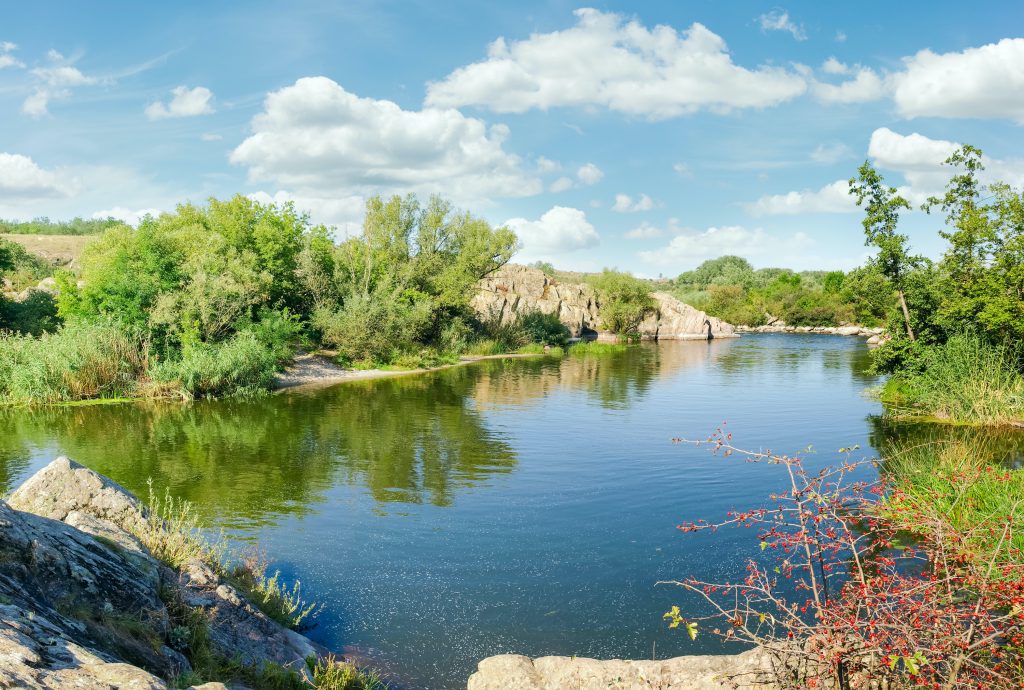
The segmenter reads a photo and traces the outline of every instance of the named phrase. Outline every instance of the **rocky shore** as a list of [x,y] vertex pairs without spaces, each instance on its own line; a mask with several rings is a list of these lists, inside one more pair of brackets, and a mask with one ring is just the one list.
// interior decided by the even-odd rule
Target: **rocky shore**
[[[139,499],[114,482],[65,458],[59,458],[37,473],[0,504],[0,687],[35,689],[75,688],[81,690],[162,690],[183,679],[210,680],[196,677],[187,655],[194,650],[197,631],[202,630],[204,650],[241,674],[265,672],[270,667],[284,674],[295,673],[295,685],[304,684],[308,659],[322,658],[327,650],[269,618],[199,558],[175,570],[157,560],[135,535],[148,514]],[[222,690],[227,687],[216,681],[189,687]]]
[[844,325],[831,327],[825,326],[792,326],[776,323],[767,325],[756,326],[736,325],[736,333],[776,333],[799,334],[819,334],[843,336],[860,336],[868,339],[867,345],[879,345],[886,339],[884,328],[872,328],[856,325]]
[[[548,276],[538,269],[516,264],[508,264],[479,282],[479,291],[470,304],[483,318],[496,318],[504,322],[513,320],[523,313],[534,311],[557,315],[573,337],[592,337],[601,335],[603,328],[600,300],[593,288],[584,283],[562,283]],[[694,308],[663,292],[655,292],[651,294],[655,307],[639,326],[640,337],[649,340],[703,340],[707,338],[707,323],[715,339],[736,337],[736,330],[732,325]]]
[[745,680],[756,676],[759,669],[764,669],[765,657],[755,650],[735,655],[700,655],[677,657],[672,659],[635,661],[619,660],[602,661],[585,658],[552,656],[533,659],[517,655],[502,655],[490,657],[480,662],[477,671],[468,680],[468,690],[561,690],[571,688],[581,690],[694,690],[754,689],[758,686]]

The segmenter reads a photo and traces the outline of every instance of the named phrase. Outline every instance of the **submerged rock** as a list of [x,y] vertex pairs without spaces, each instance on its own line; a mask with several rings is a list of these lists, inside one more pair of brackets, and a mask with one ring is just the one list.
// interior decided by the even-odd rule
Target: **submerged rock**
[[551,656],[534,659],[517,655],[500,655],[487,658],[479,663],[477,672],[468,679],[468,690],[561,690],[569,687],[578,690],[648,690],[655,687],[664,690],[721,690],[738,687],[752,689],[757,686],[744,684],[743,677],[763,668],[764,658],[757,650],[734,655],[694,655],[654,661],[613,660],[603,661],[585,658]]
[[[269,661],[301,670],[307,657],[323,655],[327,650],[270,619],[206,564],[196,560],[178,573],[160,563],[131,531],[144,525],[146,510],[138,498],[116,483],[66,458],[58,458],[23,484],[7,502],[0,500],[0,687],[34,688],[79,688],[85,690],[144,690],[168,688],[167,682],[190,670],[188,660],[171,646],[176,633],[168,602],[189,607],[203,615],[212,653],[257,668]],[[206,684],[205,690],[223,688],[218,684]]]
[[[573,337],[579,337],[589,334],[600,334],[603,328],[599,296],[588,284],[561,283],[549,277],[538,269],[516,264],[508,264],[480,281],[478,292],[470,303],[475,311],[484,318],[493,318],[504,323],[512,321],[523,313],[534,311],[557,315]],[[710,323],[713,337],[736,337],[736,332],[733,326],[680,301],[667,293],[655,292],[651,295],[656,307],[644,320],[639,329],[642,338],[655,340],[682,339],[706,339],[707,329],[706,323]]]

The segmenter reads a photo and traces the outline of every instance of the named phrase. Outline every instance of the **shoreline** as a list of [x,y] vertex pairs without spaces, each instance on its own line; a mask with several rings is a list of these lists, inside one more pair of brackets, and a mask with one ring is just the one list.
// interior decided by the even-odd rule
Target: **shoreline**
[[291,391],[321,388],[347,382],[361,381],[435,372],[486,360],[546,357],[546,353],[513,353],[489,355],[468,355],[461,357],[459,361],[434,367],[410,369],[372,369],[360,370],[343,368],[321,354],[307,353],[296,357],[286,369],[275,376],[274,385],[270,392],[274,394]]

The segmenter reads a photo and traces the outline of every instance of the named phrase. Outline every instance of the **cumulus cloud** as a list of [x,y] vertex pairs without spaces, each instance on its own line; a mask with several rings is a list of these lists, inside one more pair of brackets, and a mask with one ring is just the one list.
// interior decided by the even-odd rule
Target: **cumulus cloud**
[[601,106],[620,112],[656,119],[672,118],[706,109],[721,112],[741,108],[761,108],[777,105],[803,94],[808,86],[802,72],[764,65],[751,69],[735,64],[723,39],[698,22],[681,32],[666,24],[648,28],[617,14],[586,8],[575,11],[577,25],[561,31],[534,34],[527,39],[509,41],[500,37],[490,45],[486,59],[457,69],[441,81],[428,84],[426,104],[439,107],[484,106],[500,113],[571,106]]
[[849,67],[833,56],[830,56],[822,65],[821,70],[827,74],[840,75],[849,73]]
[[599,167],[592,163],[587,163],[579,168],[577,171],[577,178],[582,184],[591,185],[598,183],[604,177],[604,173]]
[[270,181],[305,198],[327,199],[342,195],[400,192],[439,192],[465,205],[496,197],[520,197],[540,193],[544,186],[534,175],[524,172],[520,159],[503,148],[510,129],[500,124],[489,127],[481,120],[467,117],[457,110],[429,108],[421,111],[406,111],[392,101],[358,97],[327,77],[309,77],[267,95],[263,111],[252,119],[252,133],[229,155],[232,163],[247,167],[251,182]]
[[638,252],[638,256],[644,261],[652,265],[680,270],[695,266],[707,259],[729,254],[741,256],[757,263],[792,263],[793,254],[803,252],[815,243],[804,233],[796,233],[788,237],[778,237],[770,235],[760,228],[748,229],[742,226],[725,226],[721,227],[711,227],[703,231],[687,231],[674,237],[668,244],[655,250]]
[[[953,171],[942,163],[962,144],[952,141],[930,138],[915,132],[905,136],[882,126],[872,133],[867,153],[879,167],[900,172],[908,186],[899,190],[914,203],[919,203],[929,196],[941,193]],[[1001,181],[1016,185],[1024,184],[1024,161],[1018,159],[1002,160],[985,156],[982,161],[986,168],[979,176],[983,183]]]
[[[839,104],[866,102],[881,99],[886,95],[886,88],[885,81],[871,69],[857,66],[855,70],[855,77],[837,84],[815,81],[812,87],[812,93],[817,100],[824,103],[841,103]],[[843,66],[845,71],[837,74],[851,73],[854,69]],[[832,69],[836,68],[833,64]]]
[[9,68],[21,68],[25,67],[24,63],[17,59],[12,53],[17,49],[17,45],[11,42],[4,41],[0,43],[0,69]]
[[645,194],[640,194],[639,198],[635,200],[629,195],[625,194],[616,194],[614,204],[611,210],[622,213],[645,211],[652,209],[654,204],[651,198]]
[[782,31],[790,33],[796,41],[804,41],[807,37],[803,26],[797,24],[792,21],[787,12],[777,10],[772,12],[760,15],[758,19],[761,28],[763,32],[772,31]]
[[817,190],[792,191],[786,194],[768,195],[763,196],[753,203],[747,206],[749,212],[755,215],[798,215],[814,213],[845,213],[857,211],[855,203],[849,193],[848,180],[837,180]]
[[904,70],[892,76],[893,98],[898,111],[903,117],[1006,118],[1024,124],[1024,48],[1024,38],[1007,39],[958,52],[937,54],[929,50],[922,50],[912,57],[904,58]]
[[77,182],[61,172],[42,168],[29,157],[23,155],[0,152],[0,199],[7,201],[16,199],[23,200],[63,197],[72,194],[77,186]]
[[37,83],[35,90],[24,100],[21,111],[33,117],[39,117],[48,114],[49,102],[56,100],[64,100],[70,97],[73,88],[98,83],[98,79],[84,74],[61,54],[54,50],[50,50],[47,55],[50,65],[29,70]]
[[531,221],[524,218],[513,218],[504,223],[517,234],[521,243],[521,249],[516,258],[523,261],[558,259],[565,254],[599,245],[600,241],[599,235],[582,210],[570,207],[554,206],[537,220]]
[[673,171],[682,176],[687,177],[692,176],[692,172],[687,164],[681,162],[677,162],[672,165]]
[[118,206],[109,209],[98,211],[92,214],[92,219],[101,219],[114,218],[124,223],[136,228],[144,217],[149,216],[158,217],[161,212],[159,209],[149,208],[133,210]]
[[214,113],[212,105],[213,93],[207,88],[199,86],[190,89],[183,85],[175,88],[171,91],[173,97],[167,104],[157,100],[146,107],[145,114],[149,120],[190,117]]

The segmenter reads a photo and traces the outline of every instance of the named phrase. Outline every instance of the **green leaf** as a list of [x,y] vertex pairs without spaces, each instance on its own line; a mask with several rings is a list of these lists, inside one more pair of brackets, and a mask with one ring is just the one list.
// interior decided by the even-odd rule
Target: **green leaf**
[[695,640],[697,636],[697,622],[691,622],[686,624],[686,629],[691,641]]

